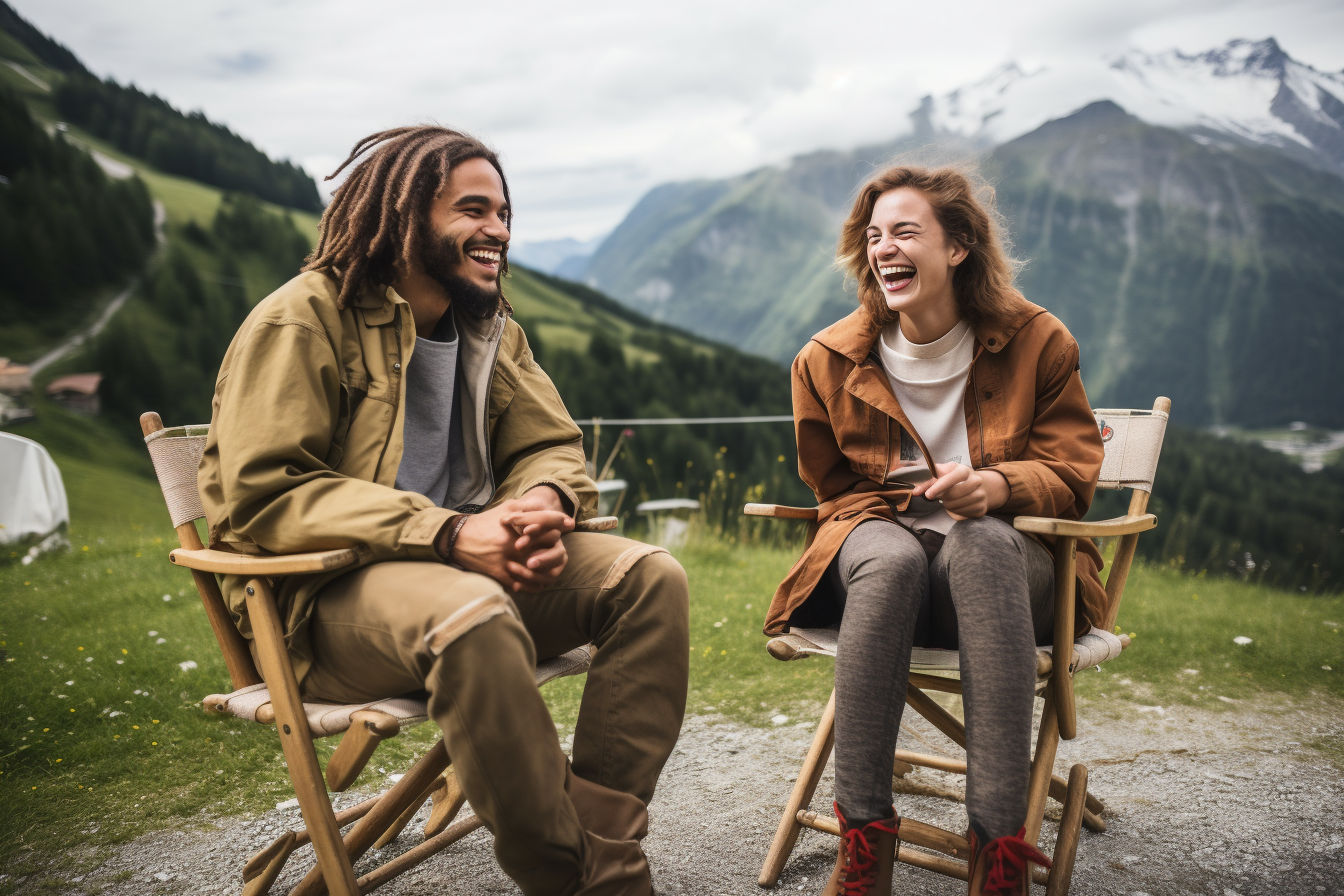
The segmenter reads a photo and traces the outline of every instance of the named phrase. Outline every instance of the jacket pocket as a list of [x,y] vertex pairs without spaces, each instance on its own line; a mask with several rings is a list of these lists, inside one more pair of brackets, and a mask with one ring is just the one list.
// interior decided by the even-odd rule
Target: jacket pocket
[[487,412],[487,422],[492,433],[497,420],[511,403],[519,387],[519,377],[515,366],[501,357],[497,363],[490,391]]
[[1031,434],[1031,426],[1028,425],[1002,440],[993,462],[1020,460],[1025,455]]
[[329,450],[325,462],[330,469],[337,469],[345,455],[345,449],[350,427],[359,406],[367,395],[366,380],[362,378],[352,378],[349,384],[342,382],[339,387],[337,423],[333,433]]

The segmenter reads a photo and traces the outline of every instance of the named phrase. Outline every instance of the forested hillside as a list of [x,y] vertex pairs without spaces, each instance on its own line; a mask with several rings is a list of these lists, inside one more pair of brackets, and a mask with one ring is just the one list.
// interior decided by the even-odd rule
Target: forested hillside
[[58,71],[87,71],[82,63],[69,49],[45,35],[20,16],[6,3],[0,0],[0,29],[12,37],[36,59]]
[[190,178],[225,190],[246,192],[278,205],[318,213],[322,206],[314,181],[307,172],[287,160],[274,161],[242,137],[222,125],[210,121],[200,112],[183,113],[158,96],[110,79],[98,80],[69,49],[36,29],[0,0],[0,55],[27,66],[36,63],[51,89],[55,111],[70,123],[166,173]]
[[50,137],[13,91],[0,83],[0,177],[5,178],[0,188],[0,285],[0,355],[25,357],[32,347],[47,344],[79,324],[106,290],[121,287],[127,278],[140,270],[154,245],[152,204],[144,183],[138,178],[115,180],[107,176],[87,153],[69,143],[60,133]]
[[310,245],[288,217],[266,210],[248,195],[225,195],[208,229],[193,221],[170,224],[167,251],[128,304],[89,347],[86,356],[67,363],[101,371],[105,375],[100,393],[107,420],[133,439],[138,433],[138,415],[151,408],[173,423],[207,421],[218,365],[233,335],[252,306],[252,301],[296,274]]
[[110,78],[102,81],[85,73],[73,73],[55,90],[55,106],[66,119],[125,152],[143,160],[165,172],[186,177],[227,190],[247,192],[279,205],[317,213],[322,207],[313,177],[287,160],[274,161],[242,137],[222,125],[209,121],[202,112],[182,113],[156,95],[144,93],[132,85],[122,86]]
[[[1306,474],[1292,459],[1253,443],[1239,442],[1180,426],[1169,426],[1149,509],[1159,517],[1159,528],[1139,538],[1139,555],[1153,562],[1197,572],[1233,575],[1252,581],[1314,593],[1340,591],[1344,586],[1344,467],[1330,467]],[[1089,518],[1098,519],[1124,515],[1129,492],[1098,492]]]

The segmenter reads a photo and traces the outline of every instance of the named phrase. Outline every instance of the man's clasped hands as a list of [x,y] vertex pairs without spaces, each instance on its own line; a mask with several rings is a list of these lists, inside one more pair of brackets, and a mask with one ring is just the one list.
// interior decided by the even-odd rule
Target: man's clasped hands
[[439,553],[463,569],[485,575],[497,581],[510,591],[537,592],[553,584],[565,568],[568,558],[561,536],[574,530],[575,521],[565,510],[558,493],[548,486],[539,486],[528,491],[520,498],[508,500],[478,514],[469,515],[458,526],[450,547],[446,544],[457,520],[451,521],[440,536]]

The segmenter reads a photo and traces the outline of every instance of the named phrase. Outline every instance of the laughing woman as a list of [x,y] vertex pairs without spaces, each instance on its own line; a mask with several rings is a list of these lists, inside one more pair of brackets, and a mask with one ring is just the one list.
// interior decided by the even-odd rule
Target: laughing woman
[[[894,167],[873,178],[860,191],[839,239],[838,262],[857,283],[861,308],[811,339],[793,364],[793,402],[801,474],[821,504],[818,529],[771,604],[766,632],[840,624],[835,679],[835,808],[845,833],[827,894],[890,894],[891,854],[899,842],[899,819],[892,803],[891,772],[913,645],[959,649],[966,721],[971,894],[1027,894],[1026,859],[1048,865],[1046,857],[1024,841],[1037,644],[1049,643],[1053,621],[1053,563],[1049,546],[1015,530],[1008,519],[1019,514],[1078,519],[1088,510],[1100,469],[1103,446],[1080,378],[1078,346],[1059,319],[1025,300],[1012,284],[1013,268],[999,236],[990,190],[979,191],[957,170]],[[1100,618],[1104,600],[1096,549],[1084,538],[1077,558],[1080,627]]]

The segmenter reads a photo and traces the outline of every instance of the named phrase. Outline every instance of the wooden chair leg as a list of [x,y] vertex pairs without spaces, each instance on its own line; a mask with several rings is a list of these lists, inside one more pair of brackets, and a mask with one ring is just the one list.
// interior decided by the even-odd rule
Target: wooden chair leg
[[1059,735],[1063,740],[1072,740],[1076,735],[1076,717],[1072,674],[1070,670],[1074,637],[1076,573],[1076,538],[1060,537],[1055,548],[1055,575],[1056,605],[1053,642],[1054,660],[1049,689],[1056,706],[1056,716]]
[[438,780],[432,793],[433,805],[430,816],[425,828],[424,835],[426,840],[433,838],[447,829],[465,804],[466,798],[456,777],[455,769],[451,767]]
[[1070,770],[1067,792],[1047,884],[1047,896],[1067,896],[1071,881],[1085,805],[1088,774],[1086,767],[1076,763]]
[[[1103,808],[1100,802],[1091,793],[1086,793],[1082,822],[1087,829],[1101,834],[1107,830],[1107,825],[1102,816]],[[1057,775],[1053,775],[1049,787],[1049,797],[1062,805],[1067,800],[1067,785],[1064,779]]]
[[964,725],[922,690],[912,684],[907,689],[906,703],[958,745],[964,748],[966,743],[966,734]]
[[[358,861],[380,836],[391,827],[409,805],[424,793],[450,763],[441,738],[383,797],[365,817],[359,821],[343,840],[342,851],[348,858],[347,863]],[[326,891],[323,885],[324,878],[318,867],[313,869],[291,892],[290,896],[317,896]]]
[[333,792],[343,792],[352,784],[366,765],[381,741],[397,735],[400,729],[399,721],[386,713],[371,711],[356,711],[352,716],[350,728],[344,733],[335,751],[328,761],[326,778],[329,789]]
[[783,868],[794,848],[802,829],[797,817],[800,811],[809,807],[834,745],[835,694],[833,690],[825,709],[763,865],[758,881],[760,887],[772,887],[777,883]]
[[376,850],[382,848],[396,839],[424,804],[431,796],[441,778],[436,778],[417,799],[413,800],[374,843],[372,848]]
[[1042,824],[1059,741],[1059,733],[1053,696],[1048,687],[1044,697],[1044,707],[1038,735],[1037,744],[1030,775],[1025,838],[1028,843],[1037,844]]
[[295,676],[286,651],[278,610],[268,584],[262,579],[253,579],[245,586],[246,604],[256,640],[263,678],[267,684],[276,716],[276,727],[303,818],[317,857],[317,871],[325,881],[327,890],[335,896],[358,896],[359,890],[350,860],[344,847],[315,751]]
[[290,830],[253,858],[244,869],[244,886],[241,896],[265,896],[279,876],[287,860],[297,846],[297,836]]

